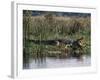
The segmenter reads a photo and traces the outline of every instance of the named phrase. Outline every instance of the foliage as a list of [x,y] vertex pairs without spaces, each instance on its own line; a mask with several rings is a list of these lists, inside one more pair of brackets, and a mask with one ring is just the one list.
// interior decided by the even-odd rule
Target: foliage
[[[61,48],[60,48],[56,46],[47,45],[43,45],[41,44],[41,40],[48,40],[65,39],[73,39],[73,40],[77,39],[81,37],[84,37],[84,54],[88,54],[92,53],[90,52],[91,47],[90,47],[91,42],[89,41],[91,41],[90,37],[91,33],[91,28],[90,28],[91,26],[90,17],[78,17],[78,18],[74,16],[75,17],[70,17],[66,16],[66,17],[61,16],[57,17],[59,16],[54,16],[53,14],[49,13],[46,14],[41,16],[31,16],[31,11],[26,11],[25,13],[24,11],[23,20],[23,45],[25,49],[24,50],[25,56],[26,54],[31,56],[36,57],[39,52],[39,55],[44,54],[47,56],[51,55],[50,54],[46,52],[49,51],[62,51],[63,47],[65,47],[65,45],[61,46]],[[40,44],[39,45],[29,42],[29,40],[40,40]]]

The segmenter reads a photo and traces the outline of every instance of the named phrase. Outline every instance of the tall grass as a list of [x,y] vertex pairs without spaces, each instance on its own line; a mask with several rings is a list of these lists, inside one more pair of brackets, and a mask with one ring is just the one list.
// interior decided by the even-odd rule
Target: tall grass
[[[24,45],[25,49],[26,50],[24,51],[28,53],[28,55],[34,56],[32,57],[36,57],[37,53],[41,53],[39,55],[43,54],[48,55],[47,52],[48,51],[51,49],[52,51],[55,50],[59,50],[61,49],[56,46],[45,45],[41,45],[41,43],[40,41],[40,45],[37,45],[33,43],[27,41],[30,40],[48,40],[65,39],[75,39],[73,40],[80,38],[80,37],[84,37],[84,54],[90,54],[91,52],[90,48],[91,44],[90,46],[91,40],[90,36],[91,34],[91,26],[90,17],[78,17],[78,18],[74,16],[75,17],[71,17],[65,16],[67,17],[60,16],[62,17],[53,16],[50,14],[45,15],[47,16],[24,16],[23,19],[23,32],[24,36],[23,39],[25,44]],[[28,48],[28,52],[27,51]]]

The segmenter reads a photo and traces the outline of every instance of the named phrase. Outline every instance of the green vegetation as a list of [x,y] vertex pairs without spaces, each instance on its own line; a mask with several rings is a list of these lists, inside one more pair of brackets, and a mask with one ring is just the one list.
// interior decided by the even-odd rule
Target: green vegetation
[[[58,57],[62,55],[65,55],[63,54],[65,50],[64,49],[66,45],[64,45],[64,44],[60,46],[52,45],[45,45],[41,44],[41,40],[49,40],[66,39],[70,39],[75,40],[81,37],[84,37],[83,46],[83,50],[84,54],[86,54],[90,55],[91,51],[90,53],[91,46],[90,48],[91,41],[91,37],[90,39],[91,34],[91,30],[90,26],[91,28],[90,16],[84,17],[79,17],[71,16],[73,17],[65,16],[66,17],[62,16],[56,16],[51,12],[47,13],[43,15],[37,16],[31,16],[32,12],[30,11],[26,11],[25,13],[24,11],[23,20],[23,47],[24,53],[23,53],[24,55],[23,56],[27,58],[27,57],[32,56],[30,57],[37,58],[39,56],[44,57],[42,56],[54,57]],[[40,40],[39,44],[36,44],[29,41],[30,40]],[[57,52],[58,50],[58,53],[53,53],[55,54],[50,53],[50,51],[55,51]]]

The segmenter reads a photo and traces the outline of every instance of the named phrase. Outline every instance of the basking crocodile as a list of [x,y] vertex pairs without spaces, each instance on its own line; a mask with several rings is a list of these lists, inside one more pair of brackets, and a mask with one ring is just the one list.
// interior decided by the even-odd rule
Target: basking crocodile
[[81,42],[83,39],[83,37],[80,38],[75,40],[69,39],[64,39],[50,40],[29,40],[29,42],[34,42],[32,43],[38,44],[51,45],[60,45],[62,43],[66,45],[70,45],[74,48],[82,48],[82,46]]

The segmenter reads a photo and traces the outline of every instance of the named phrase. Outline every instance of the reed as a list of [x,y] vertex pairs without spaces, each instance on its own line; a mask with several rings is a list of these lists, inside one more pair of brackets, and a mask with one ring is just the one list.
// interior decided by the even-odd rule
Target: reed
[[[91,33],[91,26],[90,17],[67,17],[69,16],[65,17],[61,16],[62,17],[53,16],[49,14],[46,16],[33,16],[27,15],[29,16],[23,16],[23,35],[24,33],[23,37],[24,45],[23,45],[25,49],[24,48],[24,53],[28,53],[26,54],[32,56],[35,58],[37,55],[37,53],[40,57],[42,55],[50,57],[48,56],[56,56],[56,57],[60,54],[51,54],[46,51],[59,51],[63,52],[62,48],[66,45],[61,46],[60,48],[55,45],[56,46],[52,45],[43,45],[41,44],[41,40],[48,40],[65,39],[73,39],[73,40],[77,39],[81,37],[84,37],[84,45],[83,50],[84,48],[84,54],[88,54],[92,53],[90,52],[91,47],[90,42],[91,44],[91,37],[90,39]],[[37,44],[31,43],[33,42],[28,42],[28,40],[40,40],[40,44],[39,45]]]

